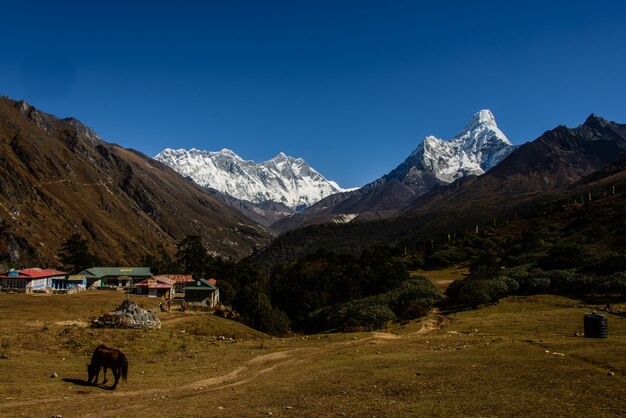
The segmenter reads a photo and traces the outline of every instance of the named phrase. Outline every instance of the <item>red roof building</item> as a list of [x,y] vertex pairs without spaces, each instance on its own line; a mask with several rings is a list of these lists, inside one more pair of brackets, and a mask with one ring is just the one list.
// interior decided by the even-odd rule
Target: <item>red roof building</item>
[[51,288],[53,287],[53,279],[66,279],[67,273],[53,269],[30,268],[17,271],[13,269],[0,275],[0,286],[4,288],[19,289],[27,289],[27,290]]
[[153,278],[147,279],[135,284],[137,290],[137,294],[144,294],[153,297],[164,296],[168,299],[172,298],[175,291],[174,287],[176,283],[175,281],[167,277],[163,276],[154,276]]
[[168,274],[164,274],[160,277],[165,277],[171,279],[175,281],[175,290],[180,293],[184,292],[184,287],[189,285],[189,284],[194,282],[192,275],[186,275]]

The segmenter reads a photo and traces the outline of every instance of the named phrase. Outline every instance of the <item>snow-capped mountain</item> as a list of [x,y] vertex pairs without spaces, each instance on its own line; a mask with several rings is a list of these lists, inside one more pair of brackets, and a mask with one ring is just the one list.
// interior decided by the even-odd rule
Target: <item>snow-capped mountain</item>
[[406,183],[413,183],[417,180],[424,177],[434,177],[434,182],[449,183],[468,175],[481,175],[497,164],[510,154],[515,148],[496,124],[495,118],[490,110],[481,110],[474,115],[464,128],[452,140],[444,140],[428,135],[412,154],[397,168],[388,175],[393,178],[401,179]]
[[303,159],[290,157],[281,152],[273,159],[260,163],[244,160],[230,150],[226,149],[216,152],[193,149],[189,150],[181,149],[175,150],[167,148],[154,157],[172,168],[184,176],[188,176],[200,185],[220,191],[236,198],[256,203],[269,201],[280,202],[293,209],[300,209],[310,206],[325,197],[344,190],[334,182],[328,180],[308,165]]
[[301,213],[277,221],[271,228],[281,232],[316,223],[325,223],[354,218],[363,219],[386,218],[395,216],[421,196],[439,186],[448,184],[467,175],[481,175],[496,165],[516,149],[498,127],[490,110],[481,110],[474,115],[464,128],[452,139],[444,140],[431,136],[425,138],[403,163],[389,173],[356,191],[333,196],[325,199]]

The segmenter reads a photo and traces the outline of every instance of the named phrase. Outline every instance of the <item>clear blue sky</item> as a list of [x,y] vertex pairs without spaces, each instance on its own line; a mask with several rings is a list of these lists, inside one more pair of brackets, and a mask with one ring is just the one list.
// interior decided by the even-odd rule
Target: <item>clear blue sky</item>
[[626,122],[626,2],[620,1],[343,1],[339,0],[247,1],[30,1],[0,0],[0,92],[62,117],[76,116],[109,141],[153,155],[165,148],[231,149],[244,158],[262,162],[281,152],[307,160],[316,170],[345,187],[364,185],[393,169],[412,152],[426,134],[450,139],[478,109],[491,108],[504,134],[519,145],[560,124],[577,127],[591,112],[618,122]]

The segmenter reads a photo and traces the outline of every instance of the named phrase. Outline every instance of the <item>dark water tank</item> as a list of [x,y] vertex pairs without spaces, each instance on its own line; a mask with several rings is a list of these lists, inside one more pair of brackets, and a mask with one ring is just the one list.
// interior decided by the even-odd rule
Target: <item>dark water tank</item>
[[593,313],[586,313],[584,317],[584,336],[587,338],[608,338],[608,325],[606,316],[601,314]]

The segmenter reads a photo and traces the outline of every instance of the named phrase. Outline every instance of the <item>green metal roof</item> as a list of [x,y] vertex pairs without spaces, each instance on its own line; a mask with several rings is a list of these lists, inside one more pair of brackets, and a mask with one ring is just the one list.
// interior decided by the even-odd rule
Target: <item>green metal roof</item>
[[82,271],[77,275],[83,275],[89,278],[93,278],[100,279],[104,277],[118,277],[122,276],[135,277],[151,277],[152,274],[149,267],[93,267]]
[[192,282],[195,284],[184,287],[184,290],[216,290],[217,288],[216,286],[209,282],[205,279],[199,279]]

